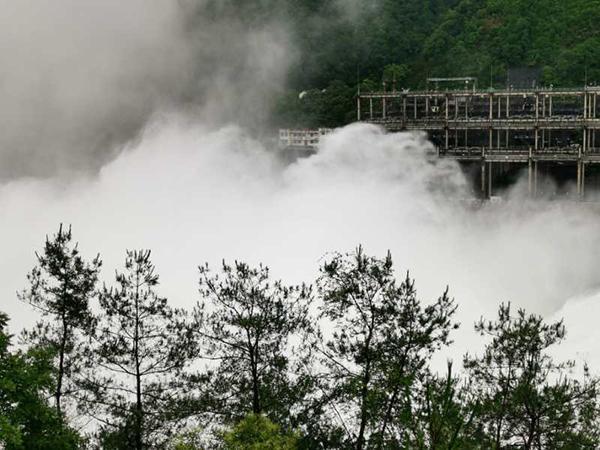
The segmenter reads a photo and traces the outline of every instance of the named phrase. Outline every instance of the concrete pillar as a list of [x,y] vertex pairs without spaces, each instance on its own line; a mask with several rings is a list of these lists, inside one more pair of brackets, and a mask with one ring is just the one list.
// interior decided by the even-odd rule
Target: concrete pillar
[[492,163],[491,160],[488,164],[488,197],[492,197],[493,196],[493,192],[492,187],[493,187],[492,180],[492,176],[493,172],[492,171]]
[[481,193],[484,199],[486,196],[486,166],[485,159],[482,158],[481,167]]
[[585,163],[583,160],[581,163],[581,199],[583,200],[585,196],[585,179],[586,173],[585,169],[586,169]]
[[360,96],[357,96],[357,121],[361,121],[361,100]]
[[418,109],[417,98],[415,95],[414,100],[414,119],[417,119],[418,115]]
[[493,94],[490,94],[489,99],[489,116],[490,122],[493,118]]
[[506,102],[506,117],[509,118],[510,116],[510,95],[507,95]]
[[537,159],[534,163],[533,184],[533,196],[536,197],[537,197],[538,185],[538,163]]
[[370,118],[372,121],[373,117],[373,99],[371,98],[369,100],[369,104]]
[[582,163],[580,158],[577,163],[577,194],[581,199],[582,173],[582,168],[581,170]]
[[533,195],[533,169],[532,150],[530,146],[529,150],[528,169],[528,193],[530,197]]
[[407,118],[407,101],[406,96],[403,96],[403,121],[406,122]]
[[445,100],[445,120],[448,121],[449,117],[449,97],[446,93]]
[[387,112],[386,109],[387,104],[386,103],[386,99],[384,96],[382,99],[382,118],[385,119],[386,119]]
[[540,120],[539,119],[539,93],[536,93],[535,96],[535,109],[536,121]]
[[541,142],[541,148],[544,149],[545,147],[545,136],[546,132],[545,129],[542,129]]

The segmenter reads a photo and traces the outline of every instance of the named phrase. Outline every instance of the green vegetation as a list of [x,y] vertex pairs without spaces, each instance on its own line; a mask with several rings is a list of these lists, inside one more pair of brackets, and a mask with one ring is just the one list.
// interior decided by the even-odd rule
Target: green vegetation
[[[281,6],[272,14],[286,17],[293,30],[293,42],[298,46],[300,55],[292,66],[289,79],[289,89],[275,106],[274,121],[280,126],[335,126],[353,121],[353,100],[359,79],[364,90],[382,90],[384,80],[388,88],[424,88],[426,77],[474,76],[478,78],[480,87],[506,86],[508,68],[534,67],[542,70],[541,84],[560,86],[578,86],[600,82],[600,39],[597,26],[600,20],[600,0],[575,0],[567,2],[558,0],[434,0],[414,1],[378,0],[359,2],[328,0],[286,0],[287,8]],[[298,94],[304,91],[310,93],[302,100],[298,100]]]
[[[206,265],[199,266],[200,300],[191,313],[171,308],[167,299],[158,295],[158,277],[148,251],[127,252],[124,272],[116,274],[116,287],[93,288],[101,263],[98,257],[88,264],[80,255],[70,233],[61,229],[46,245],[30,280],[48,280],[36,292],[35,306],[52,305],[53,311],[75,311],[65,307],[77,304],[86,325],[70,336],[78,358],[77,370],[61,370],[60,346],[53,339],[29,340],[29,349],[14,350],[6,330],[8,317],[0,313],[0,447],[10,449],[73,449],[77,448],[206,450],[419,449],[592,449],[600,446],[600,383],[585,366],[577,377],[573,361],[555,361],[551,350],[564,339],[566,331],[562,322],[548,323],[541,317],[501,304],[496,319],[477,321],[474,332],[481,337],[482,351],[465,355],[462,368],[457,371],[450,362],[444,375],[431,368],[432,357],[445,353],[458,326],[454,318],[458,306],[445,290],[434,302],[422,303],[410,276],[397,280],[391,255],[381,259],[367,255],[361,247],[349,254],[331,254],[323,262],[314,289],[310,285],[290,286],[272,279],[268,268],[236,262],[213,273]],[[50,314],[43,315],[35,331],[63,323]],[[52,277],[68,275],[67,289]],[[58,380],[68,389],[56,396]],[[73,430],[75,424],[90,424],[78,433]]]
[[8,317],[4,313],[0,313],[0,448],[8,450],[24,450],[49,449],[66,450],[79,448],[79,439],[76,433],[67,426],[55,408],[50,407],[46,401],[48,394],[53,393],[56,383],[56,368],[53,364],[54,354],[51,348],[32,347],[24,352],[11,350],[11,336],[7,334]]

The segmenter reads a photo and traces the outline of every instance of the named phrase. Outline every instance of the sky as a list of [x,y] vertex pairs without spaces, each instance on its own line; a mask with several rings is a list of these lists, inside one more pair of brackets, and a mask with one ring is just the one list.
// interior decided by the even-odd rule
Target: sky
[[433,301],[447,286],[459,305],[457,316],[462,325],[454,337],[455,345],[439,357],[459,359],[467,351],[477,351],[481,345],[471,328],[480,316],[492,318],[502,300],[557,321],[564,317],[569,337],[555,354],[588,362],[600,371],[600,353],[594,348],[600,333],[594,324],[600,298],[598,205],[562,201],[528,200],[522,181],[503,195],[505,202],[478,206],[471,202],[468,182],[455,162],[438,159],[424,134],[387,134],[373,125],[353,124],[325,137],[316,155],[285,165],[276,144],[255,138],[257,126],[268,116],[268,99],[284,86],[286,69],[295,55],[283,22],[252,29],[231,18],[208,21],[192,3],[101,0],[41,2],[0,0],[0,56],[4,62],[0,75],[0,129],[0,231],[0,309],[9,313],[13,332],[32,324],[36,317],[28,306],[18,302],[15,293],[27,286],[26,277],[47,235],[56,232],[60,223],[71,224],[83,254],[93,258],[99,252],[104,262],[102,280],[109,283],[123,264],[126,249],[150,248],[161,279],[160,291],[176,306],[191,308],[197,300],[198,264],[237,260],[270,265],[273,275],[290,283],[313,282],[327,253],[352,251],[361,243],[368,253],[382,257],[391,250],[400,279],[409,270],[423,302]]

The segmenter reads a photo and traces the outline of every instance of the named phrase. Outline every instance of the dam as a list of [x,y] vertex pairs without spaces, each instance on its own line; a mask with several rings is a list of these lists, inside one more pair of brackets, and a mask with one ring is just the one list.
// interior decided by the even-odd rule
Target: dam
[[572,180],[576,186],[576,196],[584,199],[586,188],[586,175],[600,167],[600,106],[598,102],[600,87],[564,88],[496,89],[478,90],[474,78],[452,79],[428,79],[428,85],[440,81],[464,81],[468,88],[439,90],[435,88],[419,91],[384,89],[379,92],[358,92],[356,99],[357,120],[380,125],[390,132],[405,131],[425,131],[433,143],[440,158],[450,158],[458,161],[462,167],[473,175],[477,189],[482,197],[492,197],[496,178],[505,178],[512,173],[527,171],[528,191],[533,196],[538,194],[540,174],[553,174],[560,180]]

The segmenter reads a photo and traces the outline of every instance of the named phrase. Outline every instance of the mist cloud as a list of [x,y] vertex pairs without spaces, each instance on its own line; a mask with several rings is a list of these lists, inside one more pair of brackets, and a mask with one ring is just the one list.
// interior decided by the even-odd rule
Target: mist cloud
[[153,114],[166,109],[201,108],[205,120],[221,121],[246,116],[250,124],[264,117],[267,103],[286,70],[286,38],[275,24],[249,31],[238,18],[209,18],[204,15],[204,1],[169,1],[63,0],[50,2],[35,0],[12,1],[0,0],[0,57],[2,64],[0,71],[0,159],[0,179],[8,179],[23,176],[45,176],[96,169],[118,153],[121,145],[134,138]]
[[[471,323],[481,315],[492,315],[501,300],[547,315],[557,313],[571,297],[597,291],[597,249],[600,237],[594,214],[576,204],[512,202],[475,209],[459,199],[468,195],[467,183],[458,167],[450,161],[438,161],[421,134],[385,134],[375,126],[355,125],[339,130],[326,139],[318,155],[283,167],[276,155],[235,125],[214,130],[192,123],[187,116],[171,115],[154,120],[137,143],[128,147],[119,158],[104,167],[95,180],[85,179],[69,186],[53,181],[17,181],[0,188],[0,206],[4,212],[0,247],[4,249],[2,297],[11,300],[15,291],[25,285],[25,274],[34,262],[32,249],[40,247],[44,233],[52,232],[60,221],[73,224],[75,235],[88,255],[100,252],[105,260],[105,276],[109,282],[113,270],[120,266],[125,248],[151,248],[163,281],[162,290],[175,305],[191,307],[196,300],[196,266],[205,261],[217,266],[222,258],[270,264],[274,274],[291,282],[312,281],[324,252],[351,250],[361,242],[369,253],[382,255],[391,248],[399,275],[410,269],[424,302],[435,298],[448,285],[459,303],[463,330],[457,336],[458,355],[470,345]],[[14,301],[2,304],[19,325],[26,322],[23,306]]]

